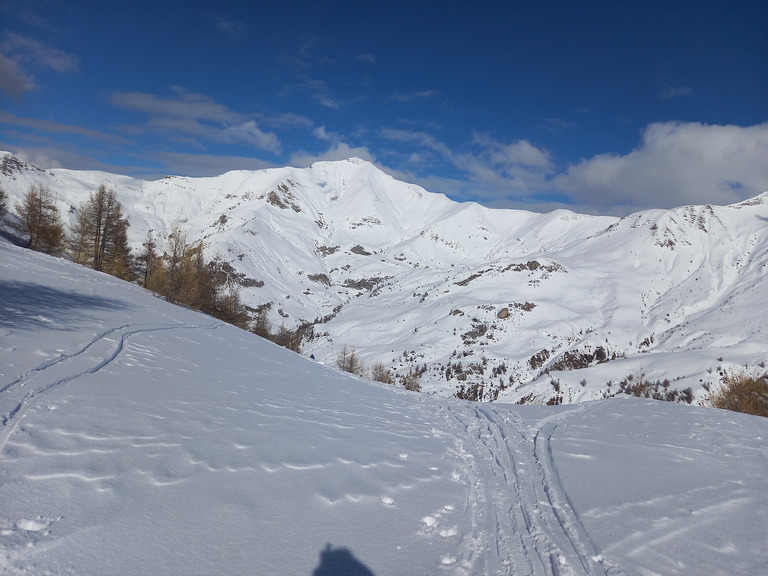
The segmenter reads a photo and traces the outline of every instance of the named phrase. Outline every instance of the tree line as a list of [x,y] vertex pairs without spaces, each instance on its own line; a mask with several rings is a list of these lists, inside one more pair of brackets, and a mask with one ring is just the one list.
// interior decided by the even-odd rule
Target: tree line
[[399,384],[405,388],[412,391],[421,391],[419,379],[423,372],[419,369],[412,369],[407,373],[401,375],[396,378],[392,371],[385,366],[383,362],[375,362],[369,371],[365,369],[364,364],[357,354],[355,349],[344,345],[342,349],[336,357],[336,365],[340,370],[386,384]]
[[[34,184],[15,207],[16,219],[7,222],[17,235],[24,240],[26,248],[52,255],[66,257],[74,262],[140,285],[170,302],[191,307],[261,336],[301,354],[302,333],[299,329],[291,330],[283,324],[274,330],[267,315],[268,304],[257,309],[249,309],[241,303],[239,287],[230,277],[219,256],[206,260],[202,242],[190,243],[184,230],[176,226],[161,244],[149,230],[139,251],[134,253],[127,242],[130,224],[114,191],[101,184],[77,210],[73,223],[66,232],[53,193],[42,184]],[[376,362],[368,372],[354,349],[345,345],[336,360],[337,367],[344,371],[388,384],[398,384],[410,390],[420,391],[419,372],[413,370],[397,377],[381,362]],[[0,186],[0,221],[6,221],[8,195]]]
[[[245,307],[240,300],[239,287],[229,279],[219,258],[205,259],[202,242],[188,243],[186,232],[177,226],[165,239],[163,250],[150,230],[137,255],[129,248],[127,231],[130,225],[113,190],[102,184],[77,210],[74,222],[66,232],[53,193],[42,184],[34,184],[14,207],[16,218],[8,223],[11,228],[25,243],[26,248],[56,256],[64,256],[79,264],[141,285],[171,302],[191,307],[243,328],[247,328],[249,318]],[[8,210],[6,192],[0,187],[0,218],[4,219]]]

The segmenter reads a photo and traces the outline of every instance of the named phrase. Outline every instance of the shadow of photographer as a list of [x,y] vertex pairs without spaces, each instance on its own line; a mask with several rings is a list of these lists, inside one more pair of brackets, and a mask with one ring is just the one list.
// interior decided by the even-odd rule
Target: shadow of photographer
[[375,576],[374,573],[361,562],[355,558],[349,549],[341,547],[339,548],[332,548],[331,544],[326,544],[325,549],[320,552],[320,562],[313,572],[311,576]]

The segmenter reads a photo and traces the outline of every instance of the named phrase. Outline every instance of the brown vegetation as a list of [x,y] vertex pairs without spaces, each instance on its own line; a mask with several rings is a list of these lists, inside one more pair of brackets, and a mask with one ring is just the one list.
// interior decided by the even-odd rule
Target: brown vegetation
[[735,411],[759,416],[768,417],[768,383],[767,374],[760,377],[751,376],[743,373],[727,375],[720,388],[709,395],[705,403],[711,407]]
[[371,369],[371,378],[372,380],[388,384],[394,384],[394,378],[392,373],[381,361],[374,363]]
[[357,355],[355,349],[344,345],[336,360],[336,366],[340,369],[346,372],[361,376],[363,375],[364,367],[362,362]]
[[98,190],[90,194],[89,200],[83,203],[77,212],[75,224],[72,228],[67,243],[67,251],[74,262],[102,271],[125,280],[132,280],[134,273],[127,238],[128,220],[123,217],[121,204],[117,201],[114,189],[107,190],[102,184]]
[[27,238],[26,247],[33,250],[53,255],[59,255],[63,252],[65,236],[58,209],[55,204],[55,198],[49,189],[40,184],[34,184],[15,208],[18,221],[11,222],[11,227],[19,234]]

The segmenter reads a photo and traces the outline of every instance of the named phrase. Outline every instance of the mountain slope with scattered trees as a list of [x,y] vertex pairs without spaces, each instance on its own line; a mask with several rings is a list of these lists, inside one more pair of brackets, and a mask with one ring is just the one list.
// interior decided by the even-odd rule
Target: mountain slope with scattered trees
[[[546,214],[490,209],[471,203],[459,203],[396,180],[364,161],[321,162],[309,167],[230,172],[214,178],[167,177],[153,182],[101,172],[42,170],[5,153],[0,172],[0,185],[7,193],[7,228],[28,242],[33,238],[20,207],[30,191],[49,191],[39,201],[49,207],[46,218],[67,234],[66,256],[133,279],[166,298],[217,315],[324,363],[333,364],[345,346],[354,351],[364,370],[428,392],[486,401],[498,399],[537,404],[568,404],[591,399],[640,393],[685,402],[701,403],[732,373],[763,374],[768,357],[768,332],[754,313],[754,304],[768,298],[768,193],[732,206],[687,206],[669,210],[651,210],[621,218],[588,216],[561,210]],[[121,212],[104,222],[92,202],[109,204],[111,192]],[[49,252],[57,244],[55,240],[40,244]]]

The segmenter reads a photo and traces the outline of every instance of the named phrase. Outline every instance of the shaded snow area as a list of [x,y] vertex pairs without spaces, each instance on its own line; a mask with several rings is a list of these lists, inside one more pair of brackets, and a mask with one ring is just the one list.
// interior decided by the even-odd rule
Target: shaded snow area
[[0,573],[6,575],[210,575],[223,574],[346,575],[579,575],[768,574],[766,487],[768,419],[697,407],[635,399],[610,399],[568,406],[544,407],[468,403],[356,379],[193,311],[171,306],[136,287],[98,273],[0,242]]

